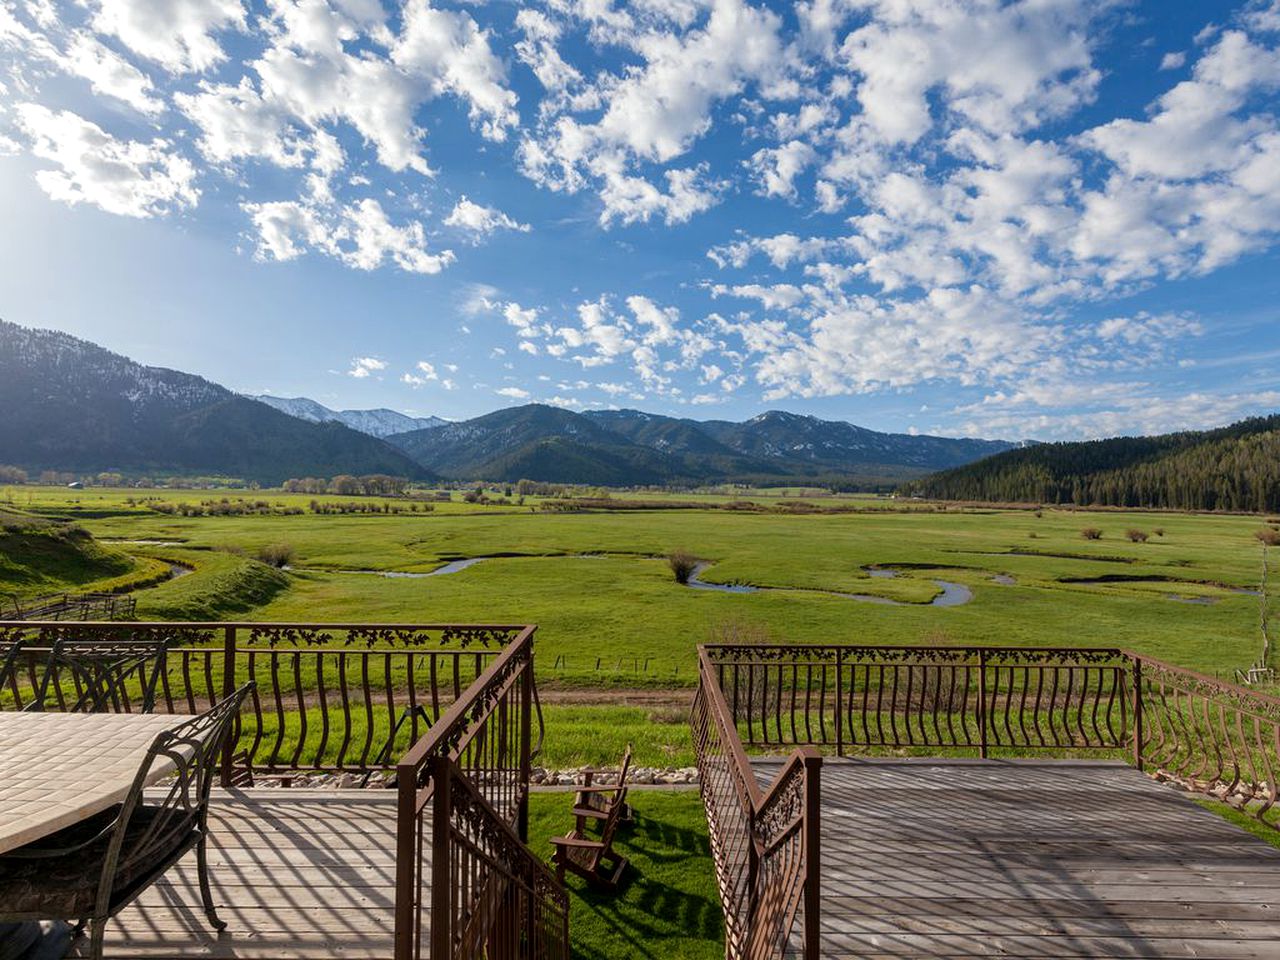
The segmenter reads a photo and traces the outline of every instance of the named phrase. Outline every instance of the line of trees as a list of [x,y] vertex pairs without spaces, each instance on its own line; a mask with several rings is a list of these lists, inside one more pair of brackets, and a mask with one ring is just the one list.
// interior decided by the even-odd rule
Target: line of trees
[[1008,502],[1071,503],[1075,505],[1257,512],[1280,512],[1280,417],[1250,420],[1216,431],[1074,443],[1046,444],[1008,452],[908,484],[904,492],[939,499]]
[[329,478],[312,477],[306,478],[293,478],[285,481],[282,487],[285,492],[316,494],[333,494],[347,496],[405,496],[409,486],[409,479],[382,474],[374,474],[359,476],[342,474]]

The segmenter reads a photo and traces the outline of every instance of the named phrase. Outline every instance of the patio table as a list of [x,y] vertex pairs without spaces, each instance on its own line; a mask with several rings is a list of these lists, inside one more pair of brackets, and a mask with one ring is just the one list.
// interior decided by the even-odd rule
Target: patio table
[[[108,809],[125,798],[154,736],[190,718],[178,715],[27,713],[0,713],[0,854],[13,850]],[[153,783],[172,771],[172,762],[155,763],[147,780]]]

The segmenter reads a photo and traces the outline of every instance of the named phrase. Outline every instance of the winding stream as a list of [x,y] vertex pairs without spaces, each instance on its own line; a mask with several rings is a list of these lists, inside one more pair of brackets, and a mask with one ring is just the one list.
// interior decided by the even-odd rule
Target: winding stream
[[[701,579],[700,574],[712,564],[701,561],[695,568],[687,584],[689,588],[731,593],[745,593],[786,591],[791,592],[800,591],[838,597],[863,602],[894,606],[924,606],[953,607],[966,604],[973,599],[972,591],[965,585],[943,580],[933,581],[942,591],[927,604],[912,603],[881,596],[806,588],[782,587],[762,587],[734,584],[721,584],[708,582]],[[870,567],[865,569],[869,576],[879,578],[892,578],[898,575],[895,570],[884,568]]]

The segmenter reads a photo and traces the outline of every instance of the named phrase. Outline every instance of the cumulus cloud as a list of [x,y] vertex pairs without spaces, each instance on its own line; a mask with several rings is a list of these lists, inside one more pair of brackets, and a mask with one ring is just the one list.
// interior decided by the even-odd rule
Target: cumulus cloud
[[509,230],[527,233],[531,228],[528,224],[520,223],[498,209],[471,202],[464,194],[457,202],[443,222],[446,226],[457,227],[479,237],[489,235],[500,230]]
[[366,356],[353,358],[347,375],[359,379],[367,378],[387,368],[387,363],[379,358]]
[[499,388],[495,392],[497,395],[512,399],[525,400],[531,396],[530,392],[524,389],[512,386]]
[[432,252],[428,250],[424,227],[415,221],[393,224],[378,200],[366,198],[349,205],[311,198],[303,201],[277,201],[245,204],[244,208],[257,232],[257,258],[264,260],[289,261],[313,249],[354,268],[369,271],[390,263],[409,273],[437,274],[456,259],[452,251]]
[[404,373],[401,377],[401,382],[416,388],[423,386],[429,382],[439,380],[438,374],[433,364],[424,360],[416,364],[413,371]]
[[196,206],[199,197],[194,166],[165,139],[157,138],[147,142],[117,139],[95,124],[70,111],[55,111],[34,103],[22,103],[16,109],[17,123],[29,138],[31,152],[36,157],[53,163],[55,168],[40,169],[35,180],[50,198],[73,206],[84,202],[115,214],[140,218],[159,216]]
[[115,37],[132,51],[174,73],[208,70],[226,59],[226,53],[214,35],[222,31],[243,29],[247,26],[246,13],[241,0],[90,0],[91,21],[97,32]]

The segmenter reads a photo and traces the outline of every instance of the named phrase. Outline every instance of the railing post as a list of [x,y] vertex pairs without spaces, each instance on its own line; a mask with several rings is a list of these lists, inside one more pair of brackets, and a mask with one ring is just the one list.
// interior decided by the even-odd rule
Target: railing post
[[1132,680],[1133,686],[1133,710],[1134,724],[1132,749],[1133,763],[1137,770],[1142,771],[1144,767],[1142,752],[1144,736],[1144,725],[1141,659],[1134,655],[1133,660]]
[[986,650],[981,647],[978,651],[979,665],[978,702],[979,747],[981,759],[988,759],[988,742],[986,693],[987,677]]
[[416,954],[417,902],[416,879],[420,868],[417,853],[420,825],[417,805],[418,775],[412,764],[401,764],[397,768],[397,782],[398,800],[397,804],[394,935],[394,960],[414,960]]
[[843,649],[838,648],[836,654],[836,677],[835,724],[837,753],[838,757],[843,755],[843,711]]
[[521,793],[517,815],[516,830],[522,842],[528,843],[529,786],[531,774],[532,698],[534,679],[532,647],[522,669],[524,675],[521,685],[520,720],[520,778],[519,782]]
[[[223,657],[224,655],[221,697],[225,700],[235,692],[235,665],[237,630],[235,626],[227,626],[224,630]],[[223,788],[232,786],[233,760],[234,752],[237,745],[240,728],[239,716],[232,721],[233,735],[226,738],[221,758],[220,783]]]
[[805,846],[804,915],[804,960],[820,960],[820,922],[821,900],[820,894],[821,860],[820,773],[823,759],[815,752],[806,756],[804,761],[805,777],[805,812],[803,841]]
[[453,932],[452,880],[451,817],[452,763],[447,757],[435,756],[429,760],[430,777],[434,787],[433,796],[431,853],[432,863],[430,930],[431,946],[431,960],[451,960]]

